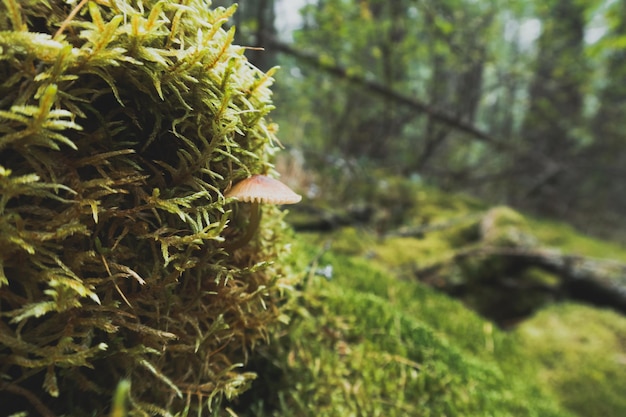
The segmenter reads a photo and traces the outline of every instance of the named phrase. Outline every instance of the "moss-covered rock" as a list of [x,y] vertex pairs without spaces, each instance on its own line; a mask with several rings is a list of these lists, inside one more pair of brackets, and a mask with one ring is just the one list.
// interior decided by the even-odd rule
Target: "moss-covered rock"
[[232,44],[234,31],[221,28],[236,9],[210,8],[210,1],[192,0],[181,2],[115,0],[86,2],[5,0],[0,5],[0,361],[0,401],[4,412],[36,409],[38,414],[103,415],[119,380],[130,380],[130,415],[167,415],[189,409],[208,410],[208,406],[242,391],[255,376],[241,368],[249,350],[262,341],[279,316],[277,302],[284,272],[275,260],[283,251],[281,214],[268,208],[261,231],[252,243],[230,254],[223,247],[246,227],[246,209],[224,199],[224,192],[231,184],[254,173],[272,173],[268,155],[273,152],[275,127],[264,118],[271,109],[271,74],[263,74],[246,60],[243,48]]
[[480,237],[484,244],[493,245],[501,247],[527,247],[537,245],[537,240],[530,231],[528,223],[524,216],[509,207],[503,206],[498,206],[487,211],[480,223]]

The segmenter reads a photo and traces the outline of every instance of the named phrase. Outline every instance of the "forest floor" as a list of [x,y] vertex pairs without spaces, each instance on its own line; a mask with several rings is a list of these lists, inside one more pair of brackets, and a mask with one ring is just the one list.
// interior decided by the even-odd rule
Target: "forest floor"
[[[286,309],[290,324],[250,364],[260,377],[237,408],[241,415],[280,416],[625,416],[626,408],[626,316],[601,298],[612,292],[623,294],[626,248],[586,236],[566,225],[530,218],[506,207],[489,207],[473,199],[416,186],[400,206],[378,202],[366,216],[351,216],[354,208],[344,204],[342,209],[295,209],[286,217],[296,230],[290,259],[303,280]],[[592,296],[577,286],[576,277],[582,277],[606,292]],[[311,231],[322,224],[326,230]]]

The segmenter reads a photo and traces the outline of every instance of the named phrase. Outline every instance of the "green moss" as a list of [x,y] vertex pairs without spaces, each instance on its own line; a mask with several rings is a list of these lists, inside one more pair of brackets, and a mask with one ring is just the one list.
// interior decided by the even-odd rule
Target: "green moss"
[[543,365],[539,374],[546,386],[551,387],[561,400],[562,404],[578,415],[585,416],[595,415],[610,416],[626,416],[626,400],[623,394],[626,390],[626,318],[614,312],[575,304],[562,304],[552,306],[540,312],[517,329],[526,357],[532,360],[539,360]]
[[416,184],[413,192],[416,202],[413,212],[409,215],[421,224],[428,224],[440,221],[448,221],[451,219],[473,214],[484,211],[487,208],[483,202],[464,194],[452,194],[444,192],[435,188]]
[[[318,261],[335,266],[332,282],[316,278],[311,281],[300,302],[293,306],[293,319],[288,333],[272,344],[266,354],[270,361],[261,363],[262,375],[272,373],[272,388],[268,392],[269,381],[262,381],[253,407],[240,410],[243,415],[266,416],[344,416],[348,415],[391,416],[421,415],[428,416],[505,416],[566,416],[532,379],[534,369],[526,362],[519,360],[516,341],[456,302],[417,283],[402,281],[366,260],[328,253]],[[294,248],[304,248],[306,253],[317,253],[308,244]]]
[[266,340],[268,333],[279,323],[282,292],[291,283],[279,261],[286,248],[283,219],[274,208],[266,208],[263,226],[251,244],[227,254],[225,243],[238,238],[246,228],[245,212],[223,196],[229,186],[252,173],[273,174],[270,156],[275,150],[275,127],[264,118],[272,109],[271,96],[272,72],[264,74],[246,60],[243,47],[232,44],[235,29],[222,29],[236,8],[211,8],[209,1],[28,1],[6,0],[0,3],[0,322],[0,401],[4,414],[50,406],[45,415],[104,415],[119,380],[129,381],[129,415],[170,415],[184,410],[207,414],[210,406],[244,391],[255,375],[242,368],[251,350]]
[[374,245],[375,239],[370,232],[369,234],[362,229],[352,227],[347,227],[339,229],[339,230],[326,238],[333,252],[348,255],[365,255],[368,250]]
[[393,267],[404,265],[424,266],[442,259],[451,254],[452,248],[447,240],[442,238],[439,234],[429,234],[425,238],[421,239],[406,237],[393,237],[387,238],[377,244],[373,248],[376,260],[386,265]]
[[626,247],[618,243],[610,242],[588,236],[569,225],[564,223],[528,218],[528,221],[532,229],[534,234],[543,245],[557,247],[564,252],[578,254],[586,256],[607,259],[614,259],[626,262]]
[[536,267],[532,267],[524,270],[521,279],[530,285],[537,285],[549,288],[554,288],[558,287],[561,283],[561,279],[557,276],[552,273],[546,271],[542,269]]
[[[459,354],[461,368],[474,361],[495,372],[488,377],[499,384],[499,388],[481,385],[479,372],[463,383],[479,386],[491,395],[529,404],[541,403],[551,411],[520,409],[511,412],[507,405],[486,401],[494,415],[525,415],[568,414],[554,405],[556,399],[574,415],[624,415],[624,407],[624,318],[614,313],[580,306],[555,306],[539,313],[512,333],[504,333],[462,304],[416,282],[414,267],[424,260],[437,262],[457,250],[476,245],[480,223],[468,222],[430,231],[419,237],[394,237],[374,239],[363,229],[330,234],[299,236],[309,241],[302,246],[311,254],[325,253],[317,261],[334,266],[331,284],[315,278],[305,297],[306,303],[290,334],[281,341],[281,352],[273,358],[290,357],[290,362],[275,361],[284,383],[273,415],[288,415],[287,409],[299,410],[293,415],[313,415],[302,406],[309,403],[323,415],[359,414],[360,409],[381,414],[427,415],[433,409],[455,412],[438,406],[459,401],[453,394],[418,411],[414,406],[424,391],[413,396],[398,392],[398,401],[388,408],[386,385],[368,365],[389,370],[385,377],[405,382],[411,365],[427,363],[450,370],[452,359],[412,356],[411,347],[398,342],[397,331],[407,320],[430,333],[443,351],[450,349]],[[474,257],[438,271],[443,280],[451,281],[455,273],[462,282],[474,278],[483,290],[473,293],[475,306],[490,304],[522,315],[555,303],[550,293],[531,289],[559,287],[559,277],[538,268],[513,268],[492,257]],[[510,247],[533,245],[559,247],[589,256],[611,255],[618,259],[623,255],[618,246],[579,235],[572,229],[547,222],[538,222],[502,206],[491,211],[495,242]],[[495,277],[506,278],[529,290],[522,293],[509,291],[508,296],[483,284]],[[445,211],[456,204],[449,203],[439,212],[434,202],[429,210],[442,224],[450,224],[446,217],[458,218],[468,212]],[[405,371],[395,369],[391,359],[383,365],[373,359],[364,360],[365,352],[371,352],[369,358],[386,357],[405,362]],[[340,250],[320,250],[325,241],[332,241]],[[419,341],[425,350],[433,347],[428,342]],[[449,381],[444,372],[435,377]],[[467,408],[462,411],[470,416],[474,411]],[[451,383],[449,392],[455,392],[455,383]],[[377,381],[375,390],[368,381]],[[307,384],[297,385],[301,377]],[[365,391],[353,392],[355,386]]]
[[489,209],[493,217],[492,221],[494,227],[498,228],[499,227],[515,226],[516,227],[527,227],[527,222],[524,216],[520,213],[516,211],[509,207],[503,206],[499,206]]

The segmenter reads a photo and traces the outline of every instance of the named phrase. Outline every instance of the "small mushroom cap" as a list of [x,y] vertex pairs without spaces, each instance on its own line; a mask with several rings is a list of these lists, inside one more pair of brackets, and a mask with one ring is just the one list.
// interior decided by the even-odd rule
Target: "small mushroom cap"
[[274,204],[294,204],[299,202],[302,198],[283,183],[270,177],[262,175],[254,175],[241,181],[232,187],[224,196],[228,198],[233,198],[244,202]]

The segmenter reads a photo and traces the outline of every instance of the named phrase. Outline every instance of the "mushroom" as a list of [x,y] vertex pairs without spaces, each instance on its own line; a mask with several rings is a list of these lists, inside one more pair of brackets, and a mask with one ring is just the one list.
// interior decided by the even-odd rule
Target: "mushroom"
[[254,175],[241,181],[232,187],[225,195],[226,198],[231,198],[248,203],[252,203],[250,220],[246,232],[238,241],[234,242],[226,247],[227,253],[244,246],[253,237],[259,225],[261,216],[261,212],[260,203],[280,205],[297,203],[303,198],[291,190],[288,186],[277,180],[264,175]]

